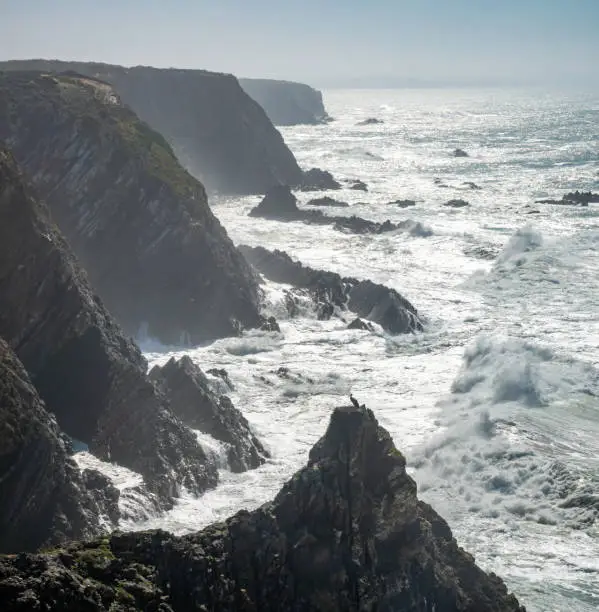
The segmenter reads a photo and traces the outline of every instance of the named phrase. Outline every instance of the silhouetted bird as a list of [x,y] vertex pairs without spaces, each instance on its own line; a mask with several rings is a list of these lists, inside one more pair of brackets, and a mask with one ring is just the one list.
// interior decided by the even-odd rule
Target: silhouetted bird
[[354,407],[359,409],[360,407],[360,405],[358,401],[354,398],[352,394],[350,394],[350,399]]

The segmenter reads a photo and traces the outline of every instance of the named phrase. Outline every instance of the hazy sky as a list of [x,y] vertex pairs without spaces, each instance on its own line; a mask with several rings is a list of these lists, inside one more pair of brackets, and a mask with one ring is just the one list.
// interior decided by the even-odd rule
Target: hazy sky
[[295,79],[319,85],[355,77],[387,76],[432,80],[570,80],[599,79],[599,0],[194,0],[0,0],[0,59],[37,57],[102,61],[130,65],[176,66],[230,72],[237,75]]

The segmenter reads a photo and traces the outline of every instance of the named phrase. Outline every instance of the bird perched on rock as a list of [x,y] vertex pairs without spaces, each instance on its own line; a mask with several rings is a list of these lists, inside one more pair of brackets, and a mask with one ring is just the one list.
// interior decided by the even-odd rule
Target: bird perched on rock
[[354,407],[359,409],[360,408],[360,404],[352,394],[350,394],[350,399]]

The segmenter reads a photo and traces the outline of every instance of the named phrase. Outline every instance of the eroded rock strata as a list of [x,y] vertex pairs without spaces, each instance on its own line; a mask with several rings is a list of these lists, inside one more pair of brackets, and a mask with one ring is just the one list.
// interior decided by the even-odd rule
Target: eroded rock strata
[[169,344],[194,343],[237,333],[240,327],[260,326],[257,286],[251,271],[208,206],[204,187],[181,167],[167,142],[120,102],[119,94],[107,83],[89,78],[11,72],[0,74],[0,138],[5,140],[49,207],[55,220],[88,274],[94,288],[113,315],[131,336],[147,325],[147,334]]
[[208,434],[226,445],[228,465],[233,472],[240,472],[260,466],[270,456],[254,433],[243,415],[233,404],[228,396],[216,394],[212,389],[209,381],[201,370],[187,355],[177,361],[173,357],[163,366],[155,366],[150,373],[150,377],[169,395],[171,411],[190,427]]
[[394,334],[414,332],[422,329],[422,323],[415,307],[395,290],[378,284],[349,277],[342,277],[335,273],[314,269],[294,260],[287,254],[278,250],[270,251],[262,247],[252,247],[241,245],[240,250],[252,265],[267,278],[275,282],[291,284],[296,287],[308,290],[323,316],[320,318],[328,318],[334,313],[335,307],[343,310],[348,309],[361,317],[380,324],[383,328]]
[[62,430],[68,435],[89,445],[91,451],[102,459],[116,462],[142,474],[150,488],[166,501],[177,495],[182,486],[198,494],[217,483],[216,467],[208,461],[194,434],[169,411],[168,401],[146,377],[147,364],[136,345],[126,338],[94,293],[65,240],[49,218],[48,210],[32,196],[11,155],[0,149],[0,333],[20,358],[48,409],[55,415]]
[[335,409],[325,436],[311,450],[307,466],[295,474],[273,501],[252,512],[242,511],[225,522],[212,525],[198,533],[177,538],[162,531],[122,534],[41,555],[0,557],[0,591],[5,612],[29,609],[72,611],[156,610],[178,612],[195,610],[356,612],[360,611],[487,612],[525,612],[498,576],[481,571],[471,556],[458,546],[447,523],[428,505],[417,499],[415,482],[406,474],[404,458],[368,409],[353,406]]

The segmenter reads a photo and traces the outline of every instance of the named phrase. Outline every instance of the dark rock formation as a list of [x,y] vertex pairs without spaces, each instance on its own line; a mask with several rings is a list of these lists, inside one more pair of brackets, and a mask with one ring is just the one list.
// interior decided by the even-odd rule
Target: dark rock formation
[[376,125],[385,123],[383,121],[377,118],[371,117],[358,122],[356,125],[361,126]]
[[469,154],[465,151],[459,148],[457,148],[452,152],[452,156],[455,157],[469,157]]
[[294,82],[265,79],[249,79],[241,78],[239,82],[244,91],[262,107],[274,125],[285,126],[303,124],[314,125],[328,122],[329,118],[324,107],[322,93],[305,84]]
[[475,183],[470,181],[467,181],[463,182],[463,185],[473,190],[481,190],[482,188]]
[[263,322],[260,327],[261,331],[277,332],[281,332],[279,324],[274,316],[269,316],[264,318]]
[[389,203],[389,205],[393,205],[397,206],[401,208],[406,208],[411,207],[416,205],[416,201],[415,200],[407,199],[399,199],[397,200]]
[[10,155],[0,150],[0,333],[19,356],[49,411],[55,414],[61,428],[70,436],[87,444],[92,452],[103,459],[116,462],[142,474],[150,487],[164,499],[177,495],[181,484],[193,492],[199,493],[216,484],[216,467],[209,464],[193,433],[168,411],[168,402],[146,377],[147,364],[137,347],[125,337],[89,287],[85,274],[79,267],[64,239],[49,219],[47,209],[31,197]]
[[210,435],[228,446],[227,458],[232,471],[239,472],[258,467],[270,456],[256,436],[252,432],[246,419],[234,406],[229,398],[223,394],[219,396],[212,391],[209,381],[198,366],[194,364],[187,355],[178,361],[172,358],[163,367],[155,366],[150,373],[150,378],[156,382],[170,398],[171,410],[189,427]]
[[375,331],[372,324],[357,317],[352,322],[348,324],[347,328],[353,330]]
[[367,186],[363,181],[359,180],[354,180],[356,181],[352,181],[352,183],[349,189],[363,191],[365,192],[369,190]]
[[206,373],[221,379],[229,390],[234,390],[234,386],[230,379],[229,375],[226,369],[222,368],[211,368],[206,371]]
[[69,539],[91,537],[102,533],[98,518],[103,515],[107,518],[107,526],[115,527],[118,519],[118,491],[105,481],[101,487],[96,486],[100,474],[87,470],[82,476],[76,464],[68,455],[68,440],[60,431],[55,420],[46,410],[21,363],[4,340],[0,338],[0,500],[0,552],[34,550],[43,545],[63,542]]
[[311,199],[307,203],[308,205],[322,207],[349,207],[349,204],[346,202],[337,200],[328,196],[323,196],[325,197]]
[[48,72],[74,71],[112,84],[125,104],[129,105],[139,117],[167,139],[182,164],[210,190],[239,194],[262,193],[274,184],[298,184],[301,180],[301,171],[294,157],[260,105],[245,93],[234,76],[198,70],[162,69],[140,66],[129,68],[99,63],[65,62],[53,60],[27,60],[0,63],[0,70],[32,70]]
[[[249,216],[258,217],[282,221],[302,221],[306,223],[321,225],[332,225],[335,229],[360,234],[377,234],[402,229],[410,232],[414,229],[412,221],[405,221],[398,224],[393,224],[388,220],[382,223],[366,220],[357,216],[345,217],[324,215],[320,210],[302,210],[298,208],[296,198],[288,186],[276,186],[269,190],[262,201],[250,211]],[[322,198],[316,201],[321,205],[333,206],[336,201],[338,206],[342,206],[342,203],[330,198]]]
[[389,433],[379,426],[370,410],[354,406],[335,409],[325,436],[311,450],[308,465],[293,476],[273,501],[252,512],[241,511],[224,523],[215,524],[196,534],[178,538],[161,531],[123,534],[43,555],[0,558],[0,588],[4,612],[41,609],[60,612],[124,610],[148,610],[179,612],[210,610],[246,612],[362,612],[366,611],[481,612],[525,612],[497,575],[484,573],[454,539],[448,524],[427,504],[418,500],[415,481],[406,473],[404,456],[395,448]]
[[368,281],[360,281],[354,278],[344,278],[335,273],[313,269],[291,259],[286,253],[277,250],[269,251],[261,247],[251,247],[243,245],[239,247],[249,261],[267,278],[275,282],[290,284],[309,291],[315,303],[321,307],[321,311],[330,313],[327,318],[333,314],[336,307],[342,310],[348,308],[359,316],[378,323],[385,329],[393,334],[413,332],[422,329],[422,324],[414,306],[394,290]]
[[462,199],[452,199],[442,205],[448,207],[457,208],[466,207],[470,206],[469,202],[466,201]]
[[[330,172],[317,168],[313,168],[304,172],[299,184],[299,190],[306,191],[341,190],[341,184],[337,181],[334,178]],[[289,183],[295,185],[297,183]]]
[[599,195],[591,192],[582,192],[578,191],[568,193],[563,195],[561,200],[551,199],[537,200],[536,203],[564,205],[573,205],[588,206],[589,203],[599,203]]
[[42,76],[31,73],[0,73],[0,139],[5,139],[51,210],[53,218],[65,235],[105,304],[129,334],[135,335],[144,323],[148,325],[148,333],[166,343],[197,342],[237,333],[240,326],[253,327],[260,325],[257,288],[250,270],[209,208],[203,187],[180,166],[166,141],[119,102],[114,90],[101,82],[83,78]]

